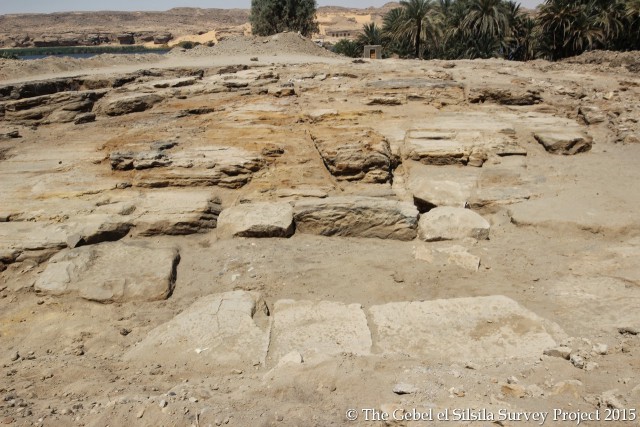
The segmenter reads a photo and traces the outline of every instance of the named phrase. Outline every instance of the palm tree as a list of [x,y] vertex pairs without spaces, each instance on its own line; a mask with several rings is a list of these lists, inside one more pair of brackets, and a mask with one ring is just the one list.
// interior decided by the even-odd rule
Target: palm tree
[[590,5],[597,26],[601,31],[605,48],[613,48],[619,37],[623,36],[625,15],[626,11],[625,2],[621,0],[595,0]]
[[502,0],[473,0],[470,5],[467,15],[462,24],[467,31],[471,34],[482,37],[501,38],[505,36],[509,29],[509,20],[505,6]]
[[372,22],[368,24],[364,24],[362,33],[358,35],[357,42],[361,45],[385,45],[381,28]]
[[640,49],[640,0],[627,0],[625,7],[625,21],[628,27],[627,35],[626,38],[627,42],[624,47],[627,49]]
[[585,50],[593,47],[596,42],[602,40],[602,30],[598,26],[597,20],[593,13],[594,9],[589,3],[572,0],[546,0],[545,4],[541,5],[538,17],[541,30],[545,38],[546,52],[551,59],[555,60],[581,53]]
[[400,0],[401,8],[395,9],[389,12],[385,17],[385,30],[393,40],[398,41],[407,37],[411,37],[413,41],[415,58],[422,58],[422,53],[421,46],[423,39],[434,35],[435,21],[437,12],[434,0]]

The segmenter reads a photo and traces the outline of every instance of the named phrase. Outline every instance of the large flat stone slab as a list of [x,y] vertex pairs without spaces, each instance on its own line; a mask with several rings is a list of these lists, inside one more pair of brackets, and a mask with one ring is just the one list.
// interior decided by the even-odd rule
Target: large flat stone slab
[[440,300],[421,302],[400,302],[374,306],[369,309],[377,347],[385,354],[400,354],[429,361],[464,362],[480,360],[494,361],[502,361],[506,358],[539,358],[544,350],[557,344],[552,334],[563,334],[558,327],[524,308],[514,301],[504,296],[482,297]]
[[317,302],[307,301],[281,300],[274,305],[273,319],[272,340],[268,357],[276,361],[283,356],[293,351],[299,352],[304,357],[316,354],[332,355],[343,353],[349,353],[360,356],[369,355],[371,348],[371,336],[364,312],[359,304],[353,304],[347,305],[342,303],[326,301]]
[[471,199],[480,177],[480,171],[475,168],[468,168],[452,166],[430,166],[414,163],[408,170],[408,188],[413,196],[415,204],[422,213],[436,207],[446,206],[464,208]]
[[452,113],[437,115],[427,123],[416,123],[414,128],[406,132],[403,151],[404,158],[420,162],[427,165],[468,165],[481,167],[490,156],[523,155],[527,154],[526,150],[519,146],[515,138],[515,131],[512,125],[483,114],[466,114]]
[[416,207],[409,203],[372,197],[345,196],[343,197],[331,197],[320,200],[303,200],[296,203],[294,209],[294,215],[297,231],[304,233],[332,236],[364,237],[403,240],[411,240],[415,238],[418,219],[418,211]]
[[154,301],[166,299],[172,293],[176,278],[176,271],[180,258],[178,250],[171,248],[152,248],[139,244],[127,244],[119,242],[109,242],[59,252],[50,259],[46,268],[36,280],[35,287],[37,291],[53,295],[76,295],[85,299],[104,303],[134,301]]
[[269,333],[268,310],[260,294],[252,292],[235,291],[218,294],[209,295],[200,299],[170,321],[153,329],[123,356],[125,360],[141,363],[157,361],[157,354],[162,352],[163,363],[185,365],[197,369],[211,369],[211,366],[225,366],[241,368],[249,368],[258,363],[264,363],[269,345]]
[[117,172],[125,172],[128,177],[133,173],[131,181],[134,186],[149,188],[218,186],[228,188],[239,188],[249,182],[254,174],[265,166],[265,161],[261,155],[239,148],[212,144],[203,146],[193,141],[178,144],[170,141],[165,145],[150,142],[146,147],[142,144],[129,144],[110,154],[111,168]]
[[294,231],[293,220],[293,207],[288,203],[253,203],[234,206],[223,210],[218,220],[218,235],[225,237],[288,237],[292,235]]
[[0,222],[0,262],[3,264],[10,264],[25,258],[33,257],[38,258],[42,256],[47,257],[67,247],[67,240],[70,233],[58,224],[53,224],[33,222]]

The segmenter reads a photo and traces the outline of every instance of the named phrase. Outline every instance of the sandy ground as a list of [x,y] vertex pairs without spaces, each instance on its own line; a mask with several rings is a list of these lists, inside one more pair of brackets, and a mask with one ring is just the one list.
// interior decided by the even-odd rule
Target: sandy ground
[[[449,262],[431,263],[415,258],[415,250],[425,242],[311,235],[299,232],[287,239],[223,238],[215,228],[190,235],[125,236],[120,243],[141,242],[152,248],[175,247],[181,252],[174,292],[164,301],[97,303],[72,295],[54,296],[33,288],[51,262],[28,260],[9,264],[0,275],[0,422],[8,425],[151,426],[263,425],[437,425],[576,426],[575,416],[587,417],[580,426],[640,425],[634,414],[640,407],[640,337],[629,332],[640,328],[640,239],[638,171],[640,146],[620,139],[636,132],[640,79],[626,69],[576,64],[520,64],[501,61],[384,61],[355,64],[347,59],[280,54],[251,61],[251,55],[205,57],[173,56],[154,62],[77,65],[64,70],[31,68],[29,75],[7,72],[4,84],[81,75],[122,75],[140,70],[205,69],[205,78],[191,86],[158,90],[148,86],[168,76],[142,78],[106,96],[145,92],[162,94],[163,100],[145,112],[109,117],[96,107],[97,121],[81,125],[69,123],[32,124],[4,119],[1,128],[18,129],[23,138],[0,140],[3,208],[10,213],[1,227],[29,219],[43,225],[83,221],[85,203],[97,211],[119,197],[139,206],[141,195],[162,190],[135,186],[146,171],[117,172],[109,166],[110,152],[131,150],[139,142],[178,139],[182,147],[201,144],[239,148],[255,152],[275,144],[284,151],[240,188],[197,187],[221,199],[222,207],[265,201],[299,202],[301,196],[282,197],[282,189],[333,196],[366,195],[414,203],[409,183],[418,165],[403,156],[407,131],[445,125],[442,117],[463,117],[468,128],[507,121],[526,157],[490,157],[482,168],[462,167],[483,172],[479,185],[499,192],[501,199],[470,206],[491,224],[490,240],[455,242],[482,260],[476,273]],[[365,310],[373,344],[371,353],[300,351],[304,363],[283,364],[271,354],[264,363],[220,362],[192,352],[187,361],[162,348],[146,347],[133,360],[126,355],[139,347],[152,332],[209,295],[241,290],[260,293],[272,316],[280,300],[359,304]],[[498,355],[500,346],[482,339],[494,325],[485,320],[476,330],[477,347],[459,341],[458,331],[437,326],[432,344],[441,356],[415,356],[406,348],[391,353],[380,350],[383,331],[373,326],[372,307],[393,303],[496,296],[506,296],[544,321],[498,326],[516,350],[529,348],[518,334],[541,328],[558,344],[567,345],[588,364],[579,369],[571,361],[537,352],[524,356]],[[353,129],[368,129],[385,136],[401,160],[392,185],[343,181],[329,174],[309,135],[331,135],[339,142]],[[560,133],[565,119],[593,137],[593,149],[573,156],[550,155],[533,137],[537,115],[543,115],[547,128]],[[436,415],[446,410],[509,415],[507,420],[456,418],[451,411],[448,421],[381,421],[374,412],[393,414],[398,409]],[[539,91],[542,100],[521,107],[493,101],[478,104],[468,101],[480,90]],[[606,116],[602,122],[588,126],[577,112],[585,105],[598,107]],[[463,308],[449,313],[451,320],[474,322],[479,313]],[[216,76],[217,69],[231,65],[248,65],[250,70]],[[407,89],[374,86],[396,78],[411,82]],[[522,200],[501,195],[515,184],[529,195]],[[366,105],[375,97],[401,99],[401,105]],[[184,117],[176,113],[206,106],[215,112]],[[277,83],[264,84],[257,75],[268,72],[279,75]],[[274,97],[273,92],[293,85],[295,97]],[[192,331],[196,341],[213,325],[204,322]],[[545,422],[513,418],[548,412]],[[448,81],[462,84],[457,93],[439,87]],[[113,190],[115,182],[132,181],[134,188]],[[405,395],[393,391],[401,382],[413,388]],[[437,82],[436,87],[420,88],[419,81]],[[424,325],[418,317],[412,327],[419,333]],[[359,420],[350,421],[350,409],[355,409]],[[177,349],[193,342],[177,340]],[[183,175],[196,170],[173,168]],[[436,248],[447,242],[425,244]]]

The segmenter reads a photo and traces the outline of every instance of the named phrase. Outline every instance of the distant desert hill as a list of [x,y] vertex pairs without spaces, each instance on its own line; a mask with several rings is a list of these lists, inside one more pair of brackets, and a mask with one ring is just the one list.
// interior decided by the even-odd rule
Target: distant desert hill
[[[0,15],[0,47],[64,46],[110,44],[173,44],[183,40],[191,40],[203,43],[209,41],[217,42],[221,38],[231,35],[244,34],[250,32],[249,19],[250,11],[246,9],[221,9],[176,8],[163,12],[121,12],[115,11],[55,13],[49,14],[20,14]],[[362,9],[331,6],[319,8],[317,14],[320,30],[319,37],[327,37],[331,39],[333,35],[343,33],[353,36],[366,24],[372,22],[381,23],[384,14],[400,4],[392,2],[378,8],[368,8]]]

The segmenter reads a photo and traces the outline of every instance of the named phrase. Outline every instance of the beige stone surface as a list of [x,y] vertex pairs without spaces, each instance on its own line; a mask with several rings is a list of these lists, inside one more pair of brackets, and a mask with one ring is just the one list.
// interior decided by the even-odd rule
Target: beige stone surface
[[544,320],[503,295],[487,297],[467,298],[419,302],[393,303],[371,307],[369,310],[372,317],[376,346],[382,351],[389,354],[403,354],[411,357],[445,361],[466,362],[469,358],[486,361],[499,361],[511,358],[538,358],[544,350],[556,344],[552,334],[557,333],[559,328],[546,328]]

